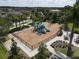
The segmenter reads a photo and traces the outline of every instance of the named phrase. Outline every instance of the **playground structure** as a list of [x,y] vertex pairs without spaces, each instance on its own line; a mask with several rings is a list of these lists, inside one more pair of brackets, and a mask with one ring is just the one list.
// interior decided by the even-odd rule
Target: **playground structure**
[[[38,31],[37,28],[32,27],[27,29],[25,29],[21,31],[13,33],[13,37],[14,36],[22,42],[27,46],[32,49],[34,49],[38,47],[39,47],[40,43],[42,42],[46,42],[50,40],[56,36],[61,26],[58,24],[51,24],[51,27],[50,25],[49,27],[50,23],[46,22],[45,21],[45,25],[46,29],[45,29],[44,27],[43,29],[46,33],[47,34],[42,35],[43,33],[41,31],[41,35],[38,35]],[[47,28],[51,31],[47,32],[46,31],[46,30]],[[36,28],[36,31],[35,32],[31,31],[34,29],[35,30]],[[44,26],[44,23],[40,24],[42,25],[43,24]]]
[[33,32],[37,32],[38,35],[45,34],[46,32],[50,32],[50,30],[46,28],[43,22],[35,22],[34,24],[34,28]]

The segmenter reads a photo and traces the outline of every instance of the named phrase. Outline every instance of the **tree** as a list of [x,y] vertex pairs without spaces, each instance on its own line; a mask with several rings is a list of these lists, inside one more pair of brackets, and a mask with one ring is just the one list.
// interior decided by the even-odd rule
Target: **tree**
[[[78,13],[76,12],[78,12],[76,7],[75,5],[72,9],[72,14],[73,20],[73,24],[70,36],[70,39],[68,48],[67,55],[70,56],[71,56],[72,52],[72,43],[74,32],[74,25],[75,25],[78,18]],[[77,6],[78,6],[78,5],[77,4]],[[75,22],[75,23],[74,24],[74,22]]]
[[61,17],[62,22],[64,25],[64,30],[67,31],[69,30],[68,25],[69,21],[70,23],[72,19],[72,11],[71,13],[72,7],[68,5],[64,7],[63,11],[63,15]]
[[58,21],[58,16],[57,12],[49,12],[46,17],[49,22],[53,23],[57,23]]
[[[74,6],[72,11],[76,14],[74,15],[76,19],[75,18],[75,23],[78,28],[79,26],[79,1],[77,2],[76,3]],[[74,10],[75,10],[75,11],[74,12]]]
[[1,33],[1,35],[3,35],[7,34],[10,28],[11,24],[12,23],[5,18],[0,18],[0,25],[1,29],[0,27]]
[[11,27],[13,26],[12,20],[12,17],[11,16],[13,15],[9,14],[8,14],[5,19],[6,19],[8,23],[7,26],[9,32],[10,28]]
[[[24,21],[25,20],[27,24],[27,16],[30,16],[26,13],[23,14],[23,16],[22,14],[20,19],[22,20],[20,21]],[[23,26],[25,23],[23,22]]]
[[17,43],[12,39],[12,44],[11,48],[8,59],[18,59],[19,57],[19,53],[20,49],[17,47]]
[[49,22],[49,19],[51,18],[50,15],[51,17],[50,13],[51,14],[49,10],[48,9],[44,9],[42,12],[44,17],[44,21],[48,20]]
[[72,54],[72,43],[74,32],[74,23],[71,31],[70,38],[70,39],[67,52],[67,56],[71,56]]
[[49,54],[48,50],[47,50],[45,45],[43,44],[41,44],[38,50],[39,50],[39,52],[36,56],[36,59],[48,59]]
[[53,18],[53,23],[57,23],[58,22],[58,18],[57,13],[54,13]]
[[62,36],[63,32],[62,33],[62,28],[61,26],[57,36]]
[[18,20],[19,20],[18,15],[14,15],[10,16],[12,17],[12,22],[15,23],[16,28],[17,28],[17,24]]

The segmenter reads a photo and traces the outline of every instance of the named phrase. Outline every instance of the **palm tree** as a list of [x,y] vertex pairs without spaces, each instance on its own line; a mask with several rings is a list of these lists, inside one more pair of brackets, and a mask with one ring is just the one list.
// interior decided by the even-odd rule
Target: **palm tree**
[[23,23],[23,27],[25,23],[24,20],[27,20],[27,15],[23,14],[22,16],[21,14],[21,20]]
[[74,6],[76,19],[75,22],[75,23],[77,26],[78,28],[79,24],[79,1],[77,2],[76,3]]
[[44,18],[45,22],[47,19],[49,21],[51,15],[50,14],[49,10],[47,9],[45,9],[42,11]]
[[68,28],[68,22],[72,19],[71,10],[72,7],[68,5],[64,7],[63,13],[64,13],[62,18],[64,25],[64,30],[66,31],[70,30]]
[[[72,10],[73,23],[72,29],[71,32],[69,44],[67,54],[69,56],[71,56],[72,48],[72,43],[74,32],[74,25],[75,25],[78,18],[78,12],[76,6],[74,6]],[[78,6],[78,5],[77,4],[77,6]]]
[[19,27],[21,27],[21,22],[20,24],[21,20],[21,15],[16,16],[18,17],[17,23],[18,22],[19,23]]
[[6,21],[7,19],[8,23],[7,25],[9,30],[11,29],[9,28],[13,26],[12,17],[12,15],[10,14],[6,16]]
[[70,36],[70,39],[67,52],[67,56],[71,56],[72,54],[72,43],[74,32],[74,24],[73,24]]
[[17,28],[17,24],[19,17],[18,19],[18,15],[14,15],[12,16],[13,20],[14,24],[15,23],[16,28]]

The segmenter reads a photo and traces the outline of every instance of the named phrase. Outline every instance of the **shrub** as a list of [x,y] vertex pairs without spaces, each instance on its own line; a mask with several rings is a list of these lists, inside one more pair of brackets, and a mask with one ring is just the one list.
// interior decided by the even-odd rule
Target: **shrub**
[[29,28],[29,26],[24,26],[22,27],[18,27],[13,29],[8,32],[10,33],[14,33],[12,32],[23,30],[21,29]]
[[60,30],[57,36],[62,36],[63,33],[62,30]]
[[62,36],[63,32],[62,33],[62,28],[61,26],[57,36]]
[[66,36],[64,36],[64,40],[68,40],[68,37]]

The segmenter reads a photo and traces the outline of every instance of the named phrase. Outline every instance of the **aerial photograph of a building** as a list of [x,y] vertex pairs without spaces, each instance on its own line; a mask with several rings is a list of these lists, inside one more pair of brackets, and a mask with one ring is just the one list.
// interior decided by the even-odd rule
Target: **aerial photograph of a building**
[[79,0],[0,0],[0,59],[79,59]]

